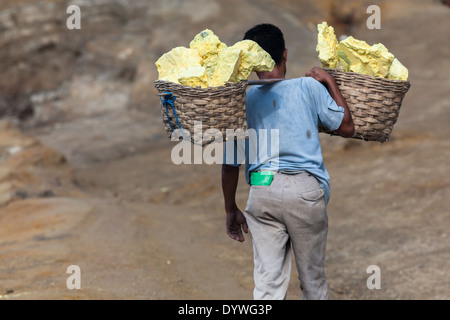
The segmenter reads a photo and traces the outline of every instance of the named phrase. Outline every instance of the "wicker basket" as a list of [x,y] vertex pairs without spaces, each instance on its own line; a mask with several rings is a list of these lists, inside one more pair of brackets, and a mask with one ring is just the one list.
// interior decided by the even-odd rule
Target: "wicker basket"
[[[204,146],[214,141],[214,132],[220,131],[224,140],[227,129],[247,131],[245,101],[245,96],[247,85],[247,81],[242,81],[238,83],[231,83],[221,87],[197,88],[160,80],[157,80],[153,83],[158,90],[161,97],[161,110],[166,132],[171,138],[173,130],[182,129],[184,133],[188,132],[192,143]],[[166,99],[169,92],[175,99],[168,102]],[[209,129],[217,129],[207,132],[205,132]]]
[[[355,73],[329,69],[324,69],[333,76],[337,83],[342,94],[346,101],[352,116],[355,127],[355,133],[353,138],[369,141],[373,141],[384,142],[388,141],[393,128],[398,118],[401,105],[404,97],[410,87],[409,81],[392,80]],[[336,134],[323,128],[321,132]]]

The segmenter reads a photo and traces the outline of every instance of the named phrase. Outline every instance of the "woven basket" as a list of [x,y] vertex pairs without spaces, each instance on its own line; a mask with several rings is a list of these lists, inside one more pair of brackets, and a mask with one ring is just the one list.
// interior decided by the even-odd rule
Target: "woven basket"
[[[346,101],[352,116],[355,127],[355,133],[353,138],[371,141],[385,142],[389,140],[390,135],[397,120],[403,99],[410,87],[409,81],[392,80],[370,76],[352,72],[347,72],[329,69],[324,69],[334,77],[342,94]],[[333,132],[329,132],[326,128],[322,128],[321,132],[336,134]]]
[[[214,133],[220,131],[225,141],[226,131],[228,129],[247,131],[245,100],[247,81],[242,81],[238,83],[231,83],[224,86],[204,88],[196,88],[188,86],[160,80],[157,80],[153,83],[158,90],[161,97],[161,109],[163,121],[167,133],[171,138],[173,130],[180,129],[180,125],[184,133],[188,132],[192,143],[204,146],[214,141]],[[164,103],[164,94],[170,93],[176,98],[173,102],[173,108]],[[217,129],[207,132],[205,132],[209,129]]]

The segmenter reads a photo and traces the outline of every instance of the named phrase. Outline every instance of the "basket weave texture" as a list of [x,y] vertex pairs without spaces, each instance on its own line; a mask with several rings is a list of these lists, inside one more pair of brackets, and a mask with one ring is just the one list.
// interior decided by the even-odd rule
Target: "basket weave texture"
[[[342,94],[346,101],[352,116],[355,127],[355,133],[353,138],[371,141],[385,142],[388,141],[394,126],[397,121],[403,99],[410,87],[410,81],[391,80],[352,72],[346,72],[338,70],[324,69],[334,77]],[[336,134],[333,132],[329,132],[326,128],[322,128],[321,132]]]
[[[183,132],[189,132],[191,143],[198,144],[204,146],[214,141],[214,133],[220,131],[224,140],[228,129],[247,131],[246,112],[245,105],[246,101],[245,96],[247,85],[247,81],[242,81],[238,83],[231,83],[224,86],[204,88],[196,88],[167,81],[157,80],[153,83],[161,95],[169,91],[175,97],[174,106],[176,117],[171,107],[168,108],[166,113],[166,106],[161,101],[161,109],[163,121],[167,134],[171,137],[172,133],[172,129],[179,129],[176,119],[177,118]],[[207,132],[205,132],[209,129],[217,129]]]

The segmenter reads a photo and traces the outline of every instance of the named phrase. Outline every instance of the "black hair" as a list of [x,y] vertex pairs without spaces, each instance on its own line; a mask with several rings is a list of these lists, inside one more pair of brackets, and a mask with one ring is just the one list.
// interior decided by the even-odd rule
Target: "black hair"
[[265,51],[269,53],[277,65],[281,63],[283,55],[285,48],[285,43],[283,34],[279,28],[271,24],[260,24],[255,26],[246,32],[244,36],[244,40],[252,40],[259,44]]

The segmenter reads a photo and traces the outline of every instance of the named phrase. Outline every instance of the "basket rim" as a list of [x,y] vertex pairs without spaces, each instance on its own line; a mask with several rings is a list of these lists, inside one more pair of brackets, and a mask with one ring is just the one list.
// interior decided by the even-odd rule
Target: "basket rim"
[[383,82],[393,84],[406,85],[410,86],[411,85],[410,81],[406,80],[400,80],[390,79],[363,74],[355,72],[348,72],[344,70],[340,69],[336,69],[322,68],[328,72],[333,72],[338,74],[352,76],[356,78],[366,79],[373,82]]
[[212,94],[233,88],[238,88],[245,87],[249,84],[247,80],[243,80],[235,83],[231,82],[227,82],[226,84],[222,86],[202,88],[187,86],[189,85],[184,85],[164,80],[158,79],[154,81],[154,85],[158,90],[159,87],[170,86],[177,90],[181,90],[194,93],[203,93]]

